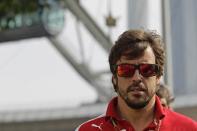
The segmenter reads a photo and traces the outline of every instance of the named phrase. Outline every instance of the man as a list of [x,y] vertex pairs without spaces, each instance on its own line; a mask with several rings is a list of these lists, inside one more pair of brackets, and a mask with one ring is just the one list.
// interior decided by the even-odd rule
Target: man
[[162,106],[159,99],[156,95],[156,91],[157,91],[160,83],[160,79],[163,74],[164,64],[164,50],[162,45],[161,40],[159,35],[153,32],[140,30],[129,30],[120,35],[120,36],[112,48],[110,53],[109,58],[110,69],[112,73],[112,81],[114,88],[117,93],[117,97],[113,98],[109,103],[106,113],[103,115],[84,123],[77,128],[76,131],[197,131],[197,127],[196,122],[189,118],[180,114],[176,113],[169,109]]
[[156,93],[156,94],[160,99],[162,106],[172,109],[171,104],[174,100],[174,98],[170,92],[170,90],[169,90],[167,85],[163,84],[160,84],[160,86]]

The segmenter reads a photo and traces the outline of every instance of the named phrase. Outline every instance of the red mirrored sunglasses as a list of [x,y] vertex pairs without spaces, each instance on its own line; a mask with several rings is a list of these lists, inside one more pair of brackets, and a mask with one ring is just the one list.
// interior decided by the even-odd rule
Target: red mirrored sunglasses
[[138,69],[140,74],[144,77],[149,77],[154,76],[159,74],[159,66],[155,64],[148,64],[144,63],[146,64],[125,64],[115,65],[115,70],[118,76],[121,77],[132,77],[134,74],[136,70],[137,69]]

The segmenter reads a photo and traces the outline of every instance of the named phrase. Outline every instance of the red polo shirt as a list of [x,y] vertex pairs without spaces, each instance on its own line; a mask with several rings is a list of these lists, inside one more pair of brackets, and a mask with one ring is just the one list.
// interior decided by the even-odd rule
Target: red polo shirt
[[[156,97],[155,110],[155,118],[152,123],[150,123],[148,127],[147,127],[142,131],[197,131],[197,122],[187,117],[170,110],[162,106],[158,97]],[[76,130],[77,131],[135,131],[132,125],[127,121],[120,118],[117,112],[117,97],[115,97],[109,102],[107,110],[105,114],[93,119],[86,122],[79,126]]]

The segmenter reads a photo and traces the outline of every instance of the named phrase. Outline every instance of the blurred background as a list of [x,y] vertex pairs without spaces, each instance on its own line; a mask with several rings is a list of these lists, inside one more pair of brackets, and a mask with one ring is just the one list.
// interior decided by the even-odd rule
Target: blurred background
[[1,0],[0,3],[0,131],[73,131],[78,125],[87,120],[104,113],[109,100],[115,94],[111,82],[111,76],[108,64],[108,53],[113,43],[122,32],[128,29],[133,29],[137,28],[155,31],[162,35],[165,42],[165,47],[167,51],[167,63],[165,69],[165,73],[162,81],[168,85],[175,98],[173,105],[174,110],[197,120],[197,73],[196,69],[197,65],[197,16],[196,12],[197,0],[146,0],[59,0]]

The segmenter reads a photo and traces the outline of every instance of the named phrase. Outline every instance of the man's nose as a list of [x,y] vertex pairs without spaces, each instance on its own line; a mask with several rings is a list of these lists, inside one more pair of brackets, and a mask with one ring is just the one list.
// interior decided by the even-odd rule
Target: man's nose
[[138,69],[136,69],[132,78],[132,80],[141,80],[142,79],[142,75],[140,73]]

